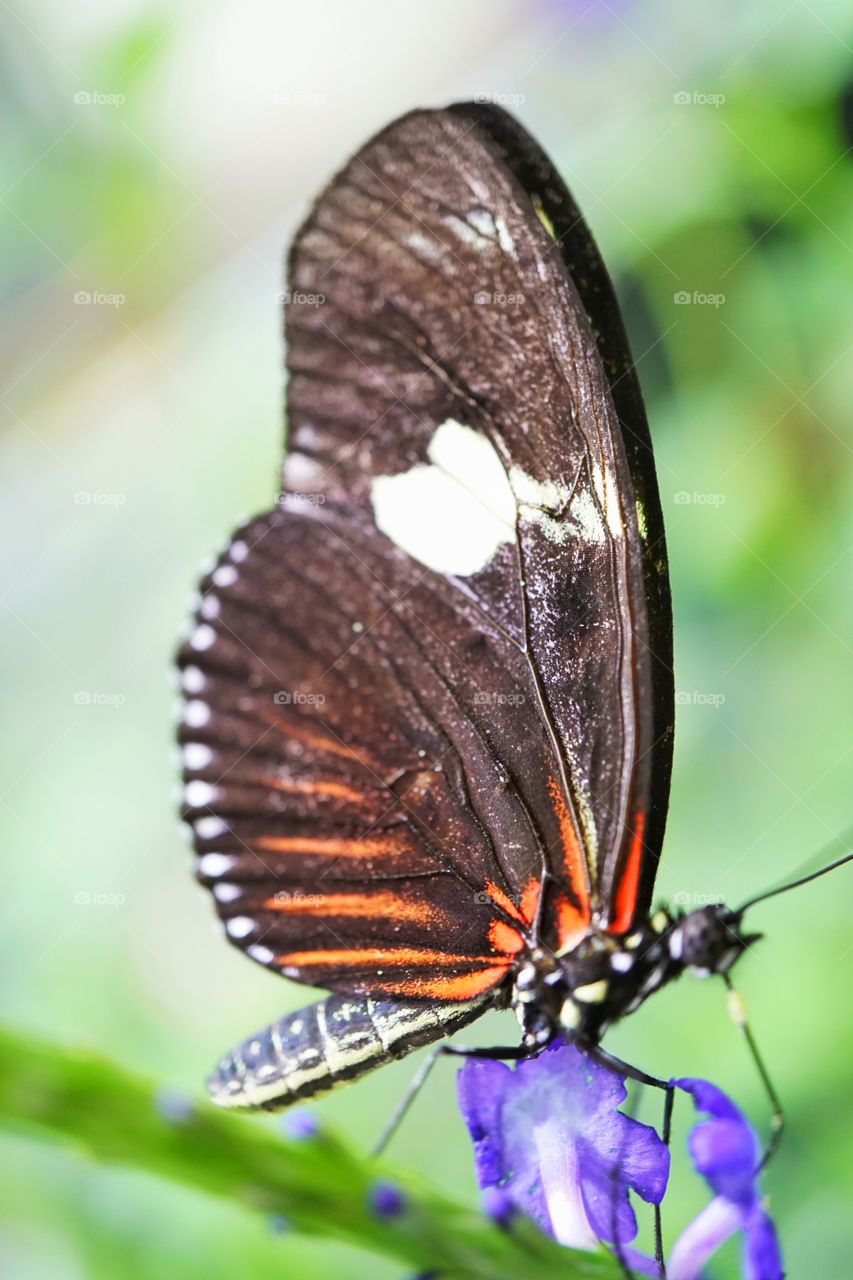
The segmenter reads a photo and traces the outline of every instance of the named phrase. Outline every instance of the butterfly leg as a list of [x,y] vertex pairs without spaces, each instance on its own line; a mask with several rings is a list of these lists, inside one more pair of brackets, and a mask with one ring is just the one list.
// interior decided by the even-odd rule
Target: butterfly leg
[[403,1095],[388,1120],[372,1150],[372,1156],[377,1157],[384,1151],[427,1079],[433,1067],[439,1058],[447,1056],[493,1060],[522,1060],[540,1052],[538,1047],[532,1048],[522,1045],[498,1047],[468,1047],[449,1044],[441,1044],[434,1047],[426,1056],[413,1076]]
[[[664,1092],[664,1110],[661,1135],[667,1150],[670,1146],[675,1087],[671,1081],[665,1081],[649,1074],[629,1064],[609,1053],[599,1045],[583,1046],[588,1056],[602,1066],[638,1083],[656,1088]],[[653,1206],[654,1218],[655,1258],[658,1269],[660,1280],[666,1280],[666,1269],[664,1255],[661,1212],[660,1203]],[[624,1268],[624,1261],[617,1255],[617,1259]]]
[[728,974],[722,974],[728,993],[728,1005],[730,1016],[743,1036],[764,1088],[771,1107],[770,1134],[758,1166],[758,1171],[763,1170],[774,1154],[781,1140],[784,1124],[784,1115],[780,1099],[772,1082],[750,1026],[744,1001],[734,987]]

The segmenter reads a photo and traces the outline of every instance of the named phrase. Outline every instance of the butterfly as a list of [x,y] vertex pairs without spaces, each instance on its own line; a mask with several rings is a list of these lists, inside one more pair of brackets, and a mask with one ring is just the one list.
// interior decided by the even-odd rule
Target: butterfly
[[588,228],[552,164],[518,122],[496,106],[471,103],[405,114],[361,148],[320,195],[290,248],[285,315],[288,438],[278,503],[239,529],[202,583],[196,616],[179,656],[182,687],[183,815],[192,828],[199,881],[211,891],[228,940],[266,968],[331,994],[251,1036],[224,1057],[207,1086],[221,1106],[273,1108],[305,1098],[451,1034],[493,1007],[516,1010],[522,1053],[534,1053],[559,1035],[595,1049],[608,1027],[686,969],[724,975],[752,941],[738,912],[717,904],[688,913],[650,910],[668,806],[674,723],[671,603],[663,522],[647,420],[613,288]]

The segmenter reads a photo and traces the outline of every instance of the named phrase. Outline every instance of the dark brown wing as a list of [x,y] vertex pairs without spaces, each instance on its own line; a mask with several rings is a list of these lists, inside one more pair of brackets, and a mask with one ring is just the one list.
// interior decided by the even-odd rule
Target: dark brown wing
[[[198,624],[181,656],[189,698],[184,727],[188,816],[194,827],[202,878],[212,885],[231,938],[255,958],[303,981],[357,993],[468,999],[500,981],[533,927],[543,873],[551,875],[542,923],[547,944],[566,949],[587,929],[592,914],[623,930],[650,894],[668,784],[671,714],[665,557],[647,430],[603,270],[559,180],[524,133],[499,111],[460,108],[405,116],[364,147],[322,196],[293,245],[287,314],[289,447],[279,508],[242,531],[203,588]],[[581,301],[554,235],[564,226],[580,266]]]

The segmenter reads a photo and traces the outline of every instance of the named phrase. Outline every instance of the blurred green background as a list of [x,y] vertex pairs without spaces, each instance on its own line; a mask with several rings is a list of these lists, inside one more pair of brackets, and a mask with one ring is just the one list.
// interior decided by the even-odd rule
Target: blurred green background
[[[307,995],[249,963],[219,938],[176,820],[170,659],[199,566],[242,517],[271,503],[282,441],[279,293],[283,248],[319,185],[368,134],[408,107],[484,95],[510,106],[555,158],[598,238],[625,307],[653,430],[672,563],[679,701],[671,817],[659,885],[662,898],[692,904],[707,895],[736,902],[794,868],[853,819],[853,420],[853,174],[853,19],[844,2],[734,5],[499,3],[284,3],[82,6],[16,2],[2,7],[2,459],[3,828],[3,1019],[66,1043],[88,1045],[192,1094],[223,1049]],[[767,937],[737,972],[791,1124],[768,1181],[792,1276],[846,1277],[853,1244],[853,1022],[853,869],[756,911]],[[399,1272],[363,1254],[278,1237],[240,1211],[129,1172],[94,1168],[61,1150],[2,1137],[0,1273],[30,1279],[295,1276],[383,1280]],[[727,1087],[763,1124],[767,1106],[716,985],[686,980],[658,997],[608,1039],[611,1048],[659,1075],[702,1074]],[[392,1154],[473,1199],[471,1159],[447,1067],[436,1072]],[[321,1111],[362,1146],[374,1138],[413,1068],[410,1060],[325,1100]],[[668,1215],[673,1229],[704,1197],[680,1164]],[[477,1034],[493,1043],[503,1032],[486,1021]],[[714,1272],[736,1275],[734,1252]]]

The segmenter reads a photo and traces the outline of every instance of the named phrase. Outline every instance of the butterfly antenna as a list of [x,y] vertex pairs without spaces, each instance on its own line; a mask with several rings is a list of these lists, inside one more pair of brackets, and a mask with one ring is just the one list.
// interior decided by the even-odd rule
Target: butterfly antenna
[[748,900],[738,908],[735,914],[739,916],[755,905],[759,903],[802,886],[840,867],[853,860],[853,851],[849,851],[843,855],[818,868],[791,881],[754,896]]

